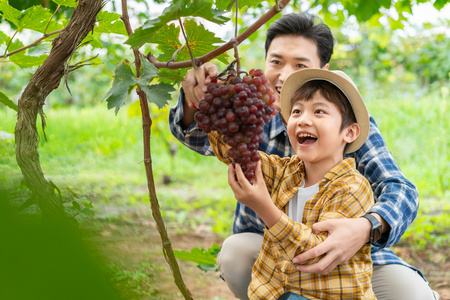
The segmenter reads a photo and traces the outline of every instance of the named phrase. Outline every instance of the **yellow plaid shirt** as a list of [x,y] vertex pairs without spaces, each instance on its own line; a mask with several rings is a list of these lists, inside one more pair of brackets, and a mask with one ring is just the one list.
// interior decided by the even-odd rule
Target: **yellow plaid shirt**
[[[248,293],[250,299],[276,299],[286,292],[292,292],[303,296],[311,300],[318,299],[376,299],[371,287],[372,263],[370,254],[371,244],[366,244],[352,257],[346,262],[339,265],[327,275],[312,274],[299,272],[291,261],[295,256],[321,243],[326,237],[327,233],[313,234],[311,228],[314,223],[330,219],[347,218],[356,218],[365,214],[374,204],[372,192],[368,181],[356,170],[354,158],[347,158],[330,170],[319,183],[319,192],[305,204],[302,223],[295,222],[287,216],[288,204],[301,185],[305,173],[303,162],[295,155],[290,158],[281,158],[275,155],[270,155],[260,152],[262,166],[265,182],[274,203],[283,212],[279,221],[273,227],[265,229],[263,245],[259,256],[253,267],[252,278]],[[209,139],[215,155],[222,161],[230,165],[231,160],[227,155],[228,147],[216,132],[210,132]],[[312,263],[321,258],[307,262]]]

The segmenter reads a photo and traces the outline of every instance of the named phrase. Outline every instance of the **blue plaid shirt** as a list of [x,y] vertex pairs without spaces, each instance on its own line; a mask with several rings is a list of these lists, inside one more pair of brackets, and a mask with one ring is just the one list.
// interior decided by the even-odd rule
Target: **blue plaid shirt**
[[[374,119],[370,116],[370,132],[365,144],[357,151],[346,156],[355,158],[357,168],[369,181],[374,193],[375,205],[370,211],[377,213],[389,224],[391,229],[388,233],[383,234],[382,238],[372,245],[372,257],[373,263],[378,265],[393,264],[401,264],[417,270],[396,256],[389,247],[397,243],[407,228],[413,221],[417,214],[419,202],[417,189],[411,182],[406,179],[387,148]],[[185,93],[181,90],[177,105],[170,109],[169,121],[172,134],[184,145],[200,154],[210,156],[214,155],[208,140],[208,136],[199,128],[195,122],[184,131],[181,127],[180,122],[183,116],[182,102]],[[293,155],[293,151],[290,144],[286,128],[279,113],[264,126],[264,139],[259,146],[259,150],[284,157]],[[253,210],[237,201],[234,217],[233,233],[251,232],[263,234],[264,224]]]

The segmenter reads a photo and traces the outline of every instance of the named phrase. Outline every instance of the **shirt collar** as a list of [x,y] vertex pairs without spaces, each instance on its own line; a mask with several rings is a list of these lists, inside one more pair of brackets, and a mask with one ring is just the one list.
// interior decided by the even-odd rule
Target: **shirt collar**
[[327,181],[333,181],[356,168],[356,164],[354,159],[352,158],[346,158],[343,160],[335,166],[325,174],[324,179]]

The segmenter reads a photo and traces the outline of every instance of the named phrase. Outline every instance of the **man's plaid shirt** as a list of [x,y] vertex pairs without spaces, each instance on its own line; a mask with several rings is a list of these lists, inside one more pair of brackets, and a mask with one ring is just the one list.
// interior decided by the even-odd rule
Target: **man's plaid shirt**
[[[319,234],[313,234],[311,228],[314,223],[331,219],[360,217],[370,210],[373,205],[373,198],[369,183],[355,168],[354,158],[347,158],[327,172],[324,177],[319,183],[319,191],[305,204],[302,222],[295,222],[283,212],[279,221],[270,228],[264,230],[264,239],[261,252],[253,267],[252,274],[252,280],[249,287],[249,299],[277,299],[286,292],[293,292],[312,300],[329,299],[376,299],[371,286],[372,264],[370,253],[370,245],[365,245],[346,262],[339,265],[327,275],[310,274],[298,271],[292,261],[294,257],[324,241],[327,235],[324,231]],[[287,212],[289,203],[301,185],[305,172],[304,165],[296,155],[289,157],[282,158],[276,155],[269,155],[260,151],[262,171],[267,188],[275,205],[282,211]],[[229,147],[223,141],[217,132],[210,132],[209,139],[215,154],[218,159],[228,164],[232,161],[227,154]]]
[[[374,119],[370,116],[370,131],[369,136],[364,145],[357,151],[346,156],[355,158],[357,169],[369,182],[374,193],[375,206],[369,211],[378,213],[390,226],[390,231],[383,235],[381,239],[372,245],[372,258],[373,264],[383,265],[390,264],[400,264],[412,267],[396,256],[389,247],[397,243],[407,228],[413,221],[417,214],[419,202],[417,189],[411,182],[406,179],[388,150]],[[180,122],[183,116],[182,100],[185,94],[181,91],[177,106],[170,108],[169,121],[172,134],[184,145],[200,154],[214,156],[207,135],[194,123],[184,131],[181,127]],[[278,113],[264,128],[264,139],[259,146],[259,150],[269,154],[275,154],[282,157],[290,157],[293,153],[287,134],[286,128]],[[233,233],[252,232],[263,234],[264,224],[260,218],[249,208],[237,201],[234,218]]]

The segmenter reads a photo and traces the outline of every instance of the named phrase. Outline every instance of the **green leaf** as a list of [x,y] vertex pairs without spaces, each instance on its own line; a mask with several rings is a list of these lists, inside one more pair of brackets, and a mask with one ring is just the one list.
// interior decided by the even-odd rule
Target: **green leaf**
[[10,39],[7,35],[0,31],[0,45],[4,44],[8,44]]
[[75,7],[77,6],[77,0],[51,0],[57,4],[62,6]]
[[18,10],[11,6],[7,3],[7,0],[0,0],[0,12],[2,12],[2,17],[9,21],[18,27],[19,27],[19,22],[18,18],[20,17],[22,13]]
[[448,2],[449,4],[449,0],[436,0],[434,4],[433,5],[437,10],[441,10]]
[[41,65],[45,60],[48,56],[48,55],[35,56],[25,55],[24,52],[20,52],[10,56],[10,61],[15,63],[17,65],[22,68],[27,68]]
[[146,85],[140,86],[141,88],[146,94],[149,102],[154,103],[156,104],[159,109],[163,108],[171,99],[170,91],[171,92],[175,91],[175,90],[172,84],[160,83],[159,84],[151,85]]
[[171,21],[176,20],[182,17],[186,17],[191,16],[196,17],[200,17],[218,24],[223,24],[230,19],[221,15],[226,12],[212,8],[212,3],[206,0],[197,0],[193,1],[187,0],[177,0],[172,2],[170,6],[165,9],[162,13],[163,14],[156,19],[147,21],[144,25],[135,31],[125,43],[137,49],[147,42],[151,42],[151,40],[158,30]]
[[140,77],[138,80],[138,84],[141,85],[145,85],[152,81],[154,78],[158,77],[158,69],[146,59],[142,59],[141,62]]
[[1,91],[0,94],[0,103],[1,103],[10,108],[16,111],[18,110],[18,106],[4,94]]
[[137,79],[130,66],[130,64],[126,59],[123,62],[119,64],[115,70],[114,80],[111,88],[103,99],[102,101],[106,99],[108,105],[108,109],[115,108],[115,112],[117,115],[118,110],[124,105],[127,97],[137,84]]
[[[233,0],[217,0],[215,3],[217,9],[224,10],[228,10],[234,9],[235,5],[235,1]],[[241,1],[242,0],[238,1],[238,8],[240,9],[246,7],[254,7],[264,1],[260,0],[245,0]]]
[[216,257],[206,250],[201,248],[193,248],[190,252],[184,251],[174,250],[174,255],[179,259],[187,261],[191,261],[200,265],[215,265],[216,261]]
[[113,33],[123,35],[125,35],[126,37],[127,33],[124,24],[120,18],[121,16],[120,14],[108,12],[106,11],[101,11],[97,16],[98,21],[99,19],[99,24],[95,27],[94,31],[98,33]]
[[[175,23],[162,27],[152,39],[152,43],[156,43],[158,44],[157,48],[163,53],[157,57],[159,61],[171,61],[174,53],[179,50],[176,56],[175,61],[181,61],[190,60],[191,58],[188,47],[185,45],[180,51],[179,49],[182,45],[179,40],[180,28],[175,26]],[[184,26],[192,53],[193,57],[200,57],[217,48],[217,47],[212,44],[225,43],[223,40],[215,36],[213,32],[206,30],[202,24],[198,24],[192,20],[186,20]],[[223,56],[218,57],[222,62],[227,63],[228,56],[226,54]]]

